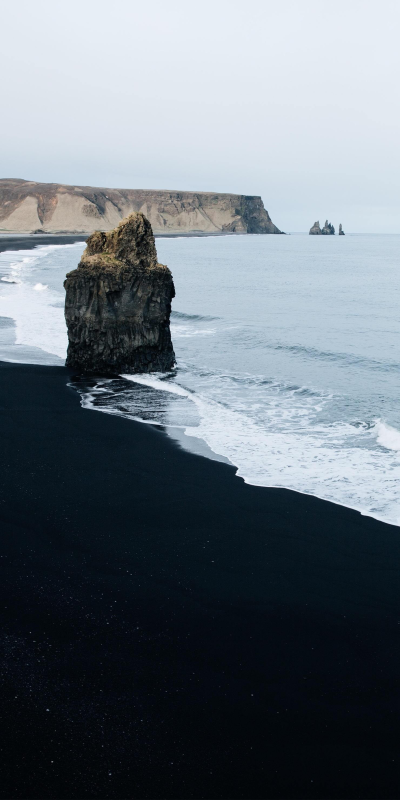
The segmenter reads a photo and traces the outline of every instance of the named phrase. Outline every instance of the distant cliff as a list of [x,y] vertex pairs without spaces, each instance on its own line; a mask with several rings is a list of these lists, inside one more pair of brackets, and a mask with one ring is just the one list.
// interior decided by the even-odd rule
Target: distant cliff
[[96,232],[89,237],[78,268],[67,274],[64,286],[66,290],[65,313],[69,341],[66,365],[81,373],[111,374],[162,371],[171,369],[175,360],[170,331],[171,302],[175,292],[171,272],[167,267],[158,263],[154,238],[150,223],[142,213],[132,213],[111,232]]
[[0,231],[22,232],[73,233],[89,234],[96,230],[110,231],[124,218],[133,212],[142,212],[150,220],[154,234],[236,233],[282,233],[273,223],[264,207],[261,197],[232,194],[95,188],[41,183],[16,179],[0,179]]

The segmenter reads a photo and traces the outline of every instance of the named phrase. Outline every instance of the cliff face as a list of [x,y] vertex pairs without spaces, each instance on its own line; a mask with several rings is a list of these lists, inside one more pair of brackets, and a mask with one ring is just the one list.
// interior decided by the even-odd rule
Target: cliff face
[[141,211],[149,220],[155,233],[222,233],[226,232],[247,233],[281,233],[271,220],[260,197],[242,195],[168,191],[149,191],[70,186],[58,184],[42,184],[23,180],[1,179],[0,184],[0,231],[32,232],[39,230],[50,233],[90,233],[99,229],[107,231],[113,228],[130,213]]
[[68,274],[64,283],[66,291],[65,314],[69,339],[67,365],[82,373],[111,374],[162,371],[171,369],[175,361],[169,326],[171,301],[175,294],[171,270],[157,262],[157,255],[151,225],[142,213],[134,213],[120,223],[117,228],[107,233],[97,231],[90,236],[78,268]]

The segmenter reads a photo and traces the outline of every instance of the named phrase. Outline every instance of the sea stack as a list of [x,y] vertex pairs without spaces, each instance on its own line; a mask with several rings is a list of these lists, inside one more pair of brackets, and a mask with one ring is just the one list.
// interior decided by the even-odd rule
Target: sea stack
[[321,230],[319,221],[316,221],[309,231],[309,235],[320,235],[322,234],[322,230]]
[[339,227],[339,235],[345,235],[343,229],[342,230],[342,225],[340,222]]
[[166,371],[173,367],[175,360],[170,331],[171,300],[175,295],[172,275],[168,267],[158,263],[154,238],[150,222],[140,211],[122,220],[116,228],[108,232],[95,231],[87,240],[87,245],[77,269],[67,274],[64,286],[66,290],[65,315],[69,340],[66,365],[80,373],[113,375],[127,373]]
[[323,235],[335,235],[335,229],[333,225],[326,220],[322,232]]

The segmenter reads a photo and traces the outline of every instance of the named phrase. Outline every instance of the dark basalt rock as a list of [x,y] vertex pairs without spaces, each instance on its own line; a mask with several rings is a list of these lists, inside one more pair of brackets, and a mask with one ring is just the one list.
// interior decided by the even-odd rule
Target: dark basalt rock
[[322,230],[321,230],[319,221],[316,221],[309,231],[309,235],[320,235],[322,234]]
[[340,222],[339,227],[339,235],[345,235],[343,229],[342,230],[342,225]]
[[77,269],[67,274],[64,286],[66,290],[65,313],[69,341],[66,365],[82,373],[113,375],[123,373],[165,371],[171,369],[175,362],[169,324],[172,299],[175,295],[172,274],[167,267],[158,263],[153,233],[150,223],[141,212],[130,214],[115,229],[105,233],[96,230],[87,240],[87,246]]
[[326,220],[322,232],[323,235],[335,235],[335,229],[333,225]]

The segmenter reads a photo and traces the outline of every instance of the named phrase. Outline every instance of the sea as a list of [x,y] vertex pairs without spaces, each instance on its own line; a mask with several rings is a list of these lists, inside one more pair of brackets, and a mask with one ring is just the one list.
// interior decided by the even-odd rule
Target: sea
[[[73,382],[85,408],[161,426],[180,446],[233,464],[238,477],[253,486],[282,487],[328,500],[391,524],[400,525],[400,235],[356,235],[316,237],[296,233],[288,235],[240,235],[156,238],[159,261],[171,267],[176,289],[171,320],[177,368],[166,374],[124,376]],[[0,252],[0,360],[52,365],[64,363],[67,345],[63,283],[66,273],[76,267],[85,246],[83,242],[66,245],[38,245],[35,249]]]

